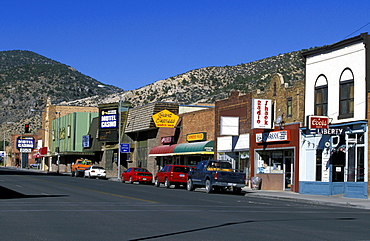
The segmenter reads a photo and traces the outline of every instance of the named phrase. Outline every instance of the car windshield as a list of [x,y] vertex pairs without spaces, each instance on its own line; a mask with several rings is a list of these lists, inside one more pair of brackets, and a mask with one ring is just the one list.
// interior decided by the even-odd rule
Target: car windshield
[[189,167],[175,166],[173,170],[175,172],[188,173],[190,168]]
[[137,172],[147,172],[149,171],[143,168],[135,168],[134,171]]

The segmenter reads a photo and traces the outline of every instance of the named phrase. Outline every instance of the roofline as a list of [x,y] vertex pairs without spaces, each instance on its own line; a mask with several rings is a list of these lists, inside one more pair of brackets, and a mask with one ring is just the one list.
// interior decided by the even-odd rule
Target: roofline
[[347,46],[353,44],[353,43],[362,42],[366,45],[370,44],[369,43],[369,36],[367,32],[363,33],[360,34],[360,35],[347,39],[328,45],[326,45],[322,47],[316,48],[312,50],[305,51],[301,53],[302,57],[305,59],[310,56],[320,54],[324,52],[327,52]]

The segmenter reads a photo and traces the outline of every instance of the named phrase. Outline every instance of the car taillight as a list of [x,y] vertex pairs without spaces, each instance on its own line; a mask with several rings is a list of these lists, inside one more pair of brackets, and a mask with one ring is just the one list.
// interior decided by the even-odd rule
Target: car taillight
[[218,173],[217,171],[214,175],[214,179],[217,180],[218,178]]
[[91,172],[95,172],[95,170],[91,170]]
[[105,173],[106,173],[106,171],[102,172]]

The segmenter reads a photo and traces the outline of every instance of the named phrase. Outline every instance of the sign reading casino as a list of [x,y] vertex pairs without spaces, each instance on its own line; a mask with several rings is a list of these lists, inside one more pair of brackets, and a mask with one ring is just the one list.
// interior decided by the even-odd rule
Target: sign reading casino
[[102,109],[100,115],[100,128],[104,129],[105,128],[117,128],[118,126],[118,109]]

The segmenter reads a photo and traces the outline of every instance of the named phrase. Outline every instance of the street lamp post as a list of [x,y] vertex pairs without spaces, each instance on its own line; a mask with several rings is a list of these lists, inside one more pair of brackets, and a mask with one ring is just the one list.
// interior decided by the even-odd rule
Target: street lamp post
[[118,149],[117,172],[117,178],[120,179],[121,171],[121,116],[122,100],[122,96],[120,95],[114,90],[109,86],[103,85],[98,85],[98,87],[104,88],[108,88],[116,93],[119,97],[118,117]]

